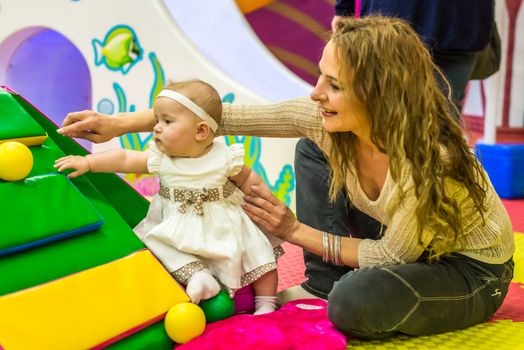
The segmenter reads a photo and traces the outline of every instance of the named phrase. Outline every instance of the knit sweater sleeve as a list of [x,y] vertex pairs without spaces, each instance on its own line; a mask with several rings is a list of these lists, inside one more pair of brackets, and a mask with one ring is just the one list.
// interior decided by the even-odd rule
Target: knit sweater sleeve
[[264,105],[224,105],[221,123],[218,133],[220,135],[239,135],[269,137],[306,137],[311,139],[318,144],[322,138],[322,129],[320,112],[315,102],[308,98],[297,98],[299,99],[288,100],[280,103]]
[[[352,191],[356,195],[354,203],[366,209],[368,214],[380,219],[387,227],[381,239],[377,240],[366,239],[360,242],[358,259],[360,267],[410,263],[417,260],[426,248],[437,238],[442,238],[442,232],[435,232],[427,226],[427,222],[421,222],[422,232],[420,242],[418,236],[418,222],[415,212],[417,201],[414,188],[414,183],[409,174],[409,166],[405,166],[403,172],[403,187],[405,195],[403,201],[399,199],[398,185],[391,182],[385,188],[386,192],[384,197],[388,199],[365,207],[368,202],[360,196],[358,191]],[[460,214],[460,222],[462,234],[458,237],[452,251],[492,264],[500,264],[508,260],[514,252],[514,241],[511,223],[503,205],[488,179],[488,183],[483,186],[486,192],[486,209],[482,214],[478,212],[473,199],[464,185],[455,179],[447,178],[445,182],[446,195],[456,200]],[[390,216],[386,215],[386,208],[394,208]]]

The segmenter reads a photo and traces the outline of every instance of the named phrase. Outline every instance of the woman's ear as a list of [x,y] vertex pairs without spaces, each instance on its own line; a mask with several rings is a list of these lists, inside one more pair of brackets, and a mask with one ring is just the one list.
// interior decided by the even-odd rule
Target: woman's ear
[[197,124],[197,131],[195,135],[195,139],[198,141],[202,141],[206,139],[207,139],[211,132],[211,129],[207,123],[202,121]]

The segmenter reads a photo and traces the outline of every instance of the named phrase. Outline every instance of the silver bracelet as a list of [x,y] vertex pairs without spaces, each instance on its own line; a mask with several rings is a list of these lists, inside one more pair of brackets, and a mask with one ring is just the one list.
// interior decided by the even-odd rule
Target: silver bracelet
[[343,265],[341,259],[341,236],[335,236],[335,251],[333,259],[333,264],[338,266],[342,266]]
[[333,234],[329,234],[323,230],[322,234],[323,250],[322,258],[324,262],[332,264],[338,266],[342,266],[341,253],[341,238],[343,237]]
[[330,234],[328,235],[329,243],[329,250],[328,254],[329,262],[332,263],[333,263],[333,258],[335,253],[334,234]]
[[328,233],[326,232],[322,232],[323,246],[322,245],[323,251],[322,258],[325,263],[329,262],[329,242]]

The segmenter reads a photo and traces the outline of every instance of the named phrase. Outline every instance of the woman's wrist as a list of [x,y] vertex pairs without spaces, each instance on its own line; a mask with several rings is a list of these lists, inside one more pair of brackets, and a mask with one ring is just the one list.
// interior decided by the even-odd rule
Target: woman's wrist
[[303,226],[304,225],[297,220],[294,227],[293,228],[288,234],[285,238],[286,241],[293,244],[300,245],[300,240],[301,242],[300,236]]
[[107,121],[109,130],[113,130],[115,134],[114,137],[118,137],[128,133],[135,132],[133,125],[133,118],[129,118],[128,113],[120,113],[110,117]]
[[152,109],[142,111],[134,112],[119,113],[113,116],[109,122],[109,126],[113,128],[119,133],[115,136],[121,136],[128,133],[139,132],[151,132],[155,124],[154,114]]

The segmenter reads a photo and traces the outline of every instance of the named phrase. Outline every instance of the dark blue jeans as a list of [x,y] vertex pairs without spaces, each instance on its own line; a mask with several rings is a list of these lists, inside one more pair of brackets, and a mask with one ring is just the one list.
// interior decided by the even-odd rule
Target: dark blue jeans
[[495,265],[484,263],[459,254],[444,257],[437,263],[430,263],[423,257],[414,263],[381,267],[364,268],[347,273],[335,285],[328,299],[328,316],[336,327],[345,333],[362,338],[375,339],[384,338],[397,333],[412,335],[419,335],[437,333],[466,328],[482,322],[492,316],[501,305],[507,293],[509,284],[513,274],[513,261],[509,260],[506,264]]
[[[334,204],[329,199],[329,179],[330,175],[326,158],[318,146],[308,139],[301,139],[297,144],[295,156],[297,219],[303,223],[314,228],[341,236],[350,236],[360,238],[378,239],[381,225],[374,219],[352,207],[345,194],[341,193]],[[333,283],[353,269],[337,266],[323,262],[321,257],[304,249],[305,274],[307,279],[301,286],[312,294],[325,299],[333,287]]]

